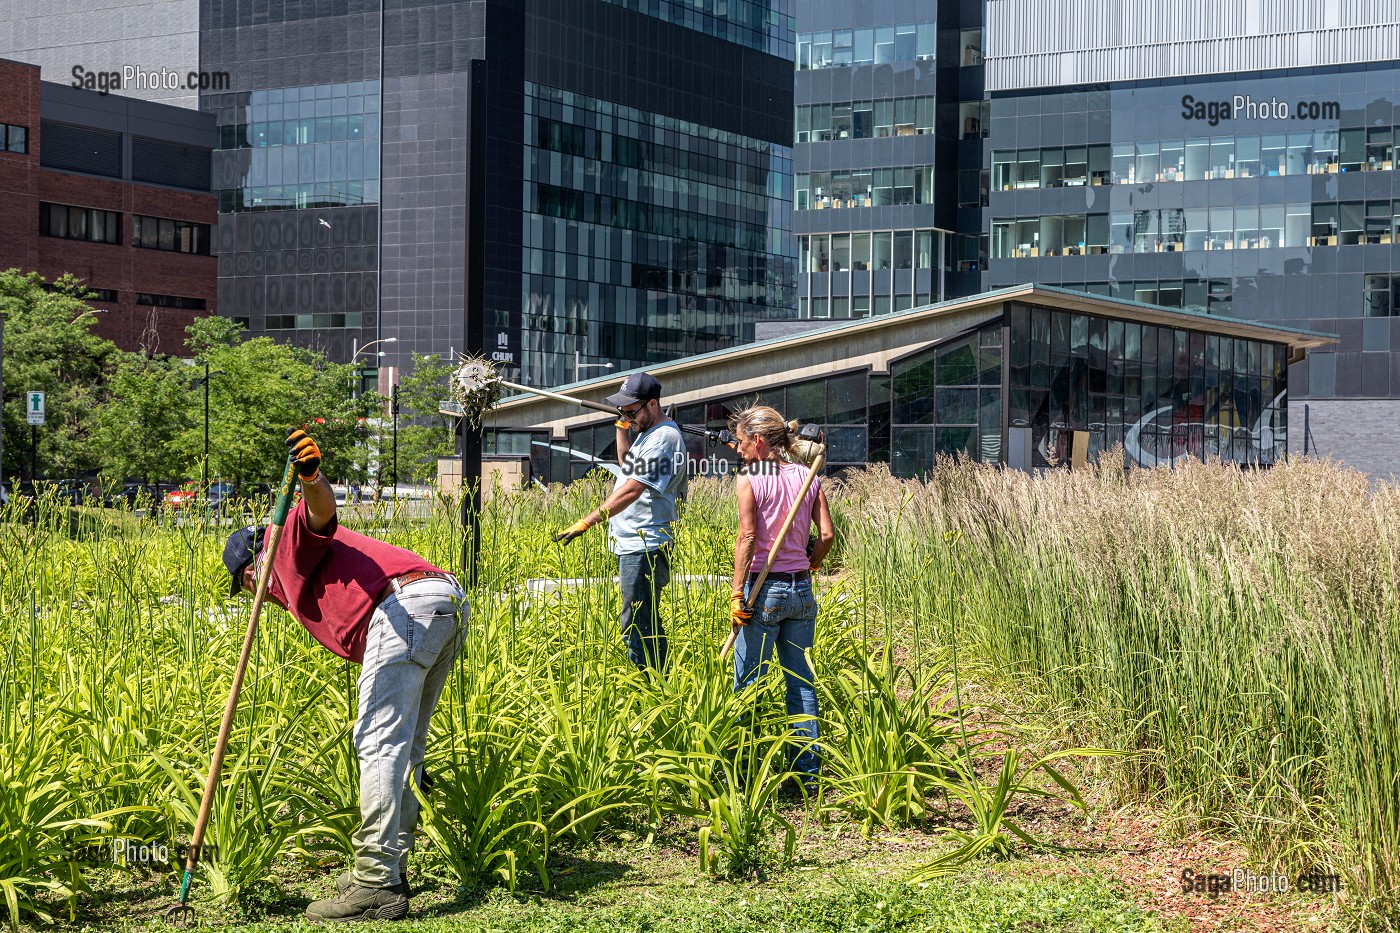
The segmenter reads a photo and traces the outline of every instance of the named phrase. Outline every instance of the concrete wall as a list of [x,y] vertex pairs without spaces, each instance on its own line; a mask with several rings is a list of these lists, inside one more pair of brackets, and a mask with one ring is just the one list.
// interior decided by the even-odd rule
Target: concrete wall
[[[40,65],[44,80],[67,84],[73,82],[72,68],[79,65],[86,71],[119,71],[127,65],[149,72],[164,68],[179,73],[182,85],[188,72],[199,69],[199,0],[0,0],[0,57]],[[194,109],[198,106],[198,90],[143,90],[132,86],[113,93]]]
[[1308,406],[1308,422],[1311,436],[1310,453],[1330,457],[1379,479],[1392,479],[1400,474],[1400,400],[1357,399],[1353,400],[1325,399],[1303,399],[1289,403],[1289,449],[1292,454],[1302,454],[1304,431],[1304,405]]

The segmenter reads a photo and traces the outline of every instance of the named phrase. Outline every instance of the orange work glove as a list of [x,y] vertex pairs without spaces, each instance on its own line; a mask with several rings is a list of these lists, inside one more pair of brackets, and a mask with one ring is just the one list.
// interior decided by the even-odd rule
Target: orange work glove
[[585,517],[553,537],[553,541],[566,544],[587,532],[592,525]]
[[315,442],[300,428],[288,428],[286,442],[290,456],[296,464],[297,473],[304,482],[314,482],[319,476],[319,465],[322,458],[322,454]]
[[731,597],[731,606],[730,617],[732,626],[744,626],[752,619],[753,611],[745,608],[743,592],[732,592]]

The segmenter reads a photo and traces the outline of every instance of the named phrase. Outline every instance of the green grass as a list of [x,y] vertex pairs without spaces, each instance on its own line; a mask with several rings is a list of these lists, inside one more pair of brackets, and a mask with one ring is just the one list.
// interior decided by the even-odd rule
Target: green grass
[[[1004,871],[980,871],[911,887],[897,879],[916,866],[919,855],[879,853],[858,859],[833,855],[804,861],[779,879],[761,885],[712,882],[694,873],[689,857],[638,843],[590,850],[558,861],[556,888],[548,894],[489,888],[463,895],[438,886],[414,897],[414,912],[408,922],[367,927],[431,933],[469,929],[505,933],[544,933],[548,931],[662,931],[708,933],[808,931],[871,931],[921,930],[969,933],[1042,930],[1141,933],[1171,929],[1129,902],[1113,880],[1092,873],[1070,878],[1033,877],[1012,862]],[[294,916],[278,916],[241,924],[205,911],[199,918],[234,933],[318,929]],[[160,930],[159,921],[126,921],[114,916],[102,929]]]

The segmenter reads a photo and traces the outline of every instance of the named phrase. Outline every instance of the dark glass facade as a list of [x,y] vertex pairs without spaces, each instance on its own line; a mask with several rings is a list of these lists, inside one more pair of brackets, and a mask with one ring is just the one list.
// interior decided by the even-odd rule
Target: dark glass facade
[[1017,444],[1019,433],[1029,432],[1032,466],[1070,462],[1075,432],[1085,432],[1089,458],[1121,443],[1128,462],[1143,466],[1167,465],[1182,457],[1215,458],[1244,465],[1270,465],[1286,453],[1287,346],[1280,344],[1047,308],[1016,305],[1007,312],[1007,420],[1009,444]]
[[1400,182],[1395,145],[1400,119],[1400,63],[1387,62],[1296,71],[1278,71],[1000,94],[993,98],[986,167],[990,174],[990,287],[1023,282],[1058,284],[1116,297],[1334,333],[1342,338],[1335,350],[1315,352],[1292,375],[1295,398],[1400,398],[1400,329],[1392,325],[1400,300]]
[[[214,162],[222,209],[217,239],[222,310],[263,331],[348,359],[353,342],[396,337],[385,364],[407,365],[410,352],[443,355],[465,349],[469,153],[484,152],[484,199],[470,208],[485,232],[479,254],[486,353],[517,368],[512,377],[536,385],[571,381],[577,356],[624,366],[648,364],[751,339],[756,319],[793,316],[794,242],[790,233],[793,33],[790,0],[681,3],[670,0],[351,0],[342,4],[222,4],[201,0],[201,64],[231,73],[232,91],[203,97],[201,108],[218,112],[222,144]],[[484,114],[480,138],[469,138],[469,113]],[[469,79],[474,63],[485,62],[485,77],[475,91]]]
[[524,252],[521,311],[527,326],[521,365],[548,385],[576,381],[575,355],[621,361],[625,368],[706,352],[751,340],[753,319],[787,315],[792,307],[790,211],[791,148],[529,82],[525,87]]
[[716,37],[786,58],[792,56],[794,36],[793,0],[606,0],[611,3]]

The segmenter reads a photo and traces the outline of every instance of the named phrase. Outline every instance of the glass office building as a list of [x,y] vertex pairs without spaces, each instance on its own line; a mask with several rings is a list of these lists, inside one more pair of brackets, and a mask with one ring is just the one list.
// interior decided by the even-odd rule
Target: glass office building
[[939,4],[890,0],[854,5],[833,0],[797,0],[793,225],[798,245],[797,298],[800,318],[844,319],[886,314],[939,300],[950,293],[949,264],[953,252],[951,208],[938,210],[939,168],[950,173],[954,155],[945,141],[940,144],[939,87],[957,87],[940,60]]
[[[230,73],[230,90],[201,96],[201,108],[217,114],[221,136],[214,169],[221,210],[218,238],[220,308],[257,333],[323,349],[342,360],[373,339],[397,338],[385,363],[407,366],[410,352],[441,355],[466,349],[467,264],[479,262],[485,351],[527,383],[571,382],[583,363],[636,367],[752,340],[755,322],[796,314],[793,284],[796,245],[791,233],[793,0],[708,0],[698,3],[581,0],[566,4],[492,0],[470,4],[433,0],[353,0],[337,4],[224,4],[200,0],[200,66]],[[485,232],[468,260],[468,165],[484,164],[483,200],[470,208]],[[468,117],[473,105],[486,115],[472,139]]]
[[[1400,307],[1400,176],[1395,139],[1400,123],[1400,62],[1375,63],[999,92],[993,95],[986,167],[990,174],[990,287],[1032,281],[1154,304],[1338,334],[1341,341],[1287,376],[1294,399],[1337,414],[1336,423],[1314,421],[1315,433],[1386,422],[1385,400],[1400,400],[1400,329],[1392,323]],[[1364,468],[1385,470],[1387,458],[1324,443],[1324,449]],[[1328,404],[1349,400],[1357,404],[1327,409]]]

